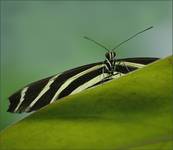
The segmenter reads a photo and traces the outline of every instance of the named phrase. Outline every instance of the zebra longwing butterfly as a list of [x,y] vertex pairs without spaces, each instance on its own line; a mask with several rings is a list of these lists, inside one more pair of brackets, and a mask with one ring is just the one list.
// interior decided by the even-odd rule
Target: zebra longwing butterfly
[[62,72],[64,73],[57,74],[41,80],[34,82],[26,86],[13,94],[9,98],[10,104],[8,110],[10,112],[15,112],[19,113],[24,112],[29,112],[37,110],[63,97],[77,93],[86,89],[103,83],[116,78],[143,67],[148,64],[153,62],[159,58],[146,58],[148,57],[140,58],[134,58],[116,59],[116,54],[114,50],[124,43],[141,33],[152,28],[150,27],[146,29],[137,33],[126,40],[117,45],[116,47],[111,50],[107,49],[106,47],[99,43],[87,37],[83,37],[89,40],[106,49],[107,51],[105,55],[105,61],[89,64],[72,69]]

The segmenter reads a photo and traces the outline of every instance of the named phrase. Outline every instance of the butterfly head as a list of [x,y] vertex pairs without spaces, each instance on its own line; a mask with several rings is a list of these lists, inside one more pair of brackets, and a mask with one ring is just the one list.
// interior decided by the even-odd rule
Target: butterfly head
[[115,59],[116,55],[117,54],[113,51],[107,51],[105,54],[106,59],[110,60],[110,61]]

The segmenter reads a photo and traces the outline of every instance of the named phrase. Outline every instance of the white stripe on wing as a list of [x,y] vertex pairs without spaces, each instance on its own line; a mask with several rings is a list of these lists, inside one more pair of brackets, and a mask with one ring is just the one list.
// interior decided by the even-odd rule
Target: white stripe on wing
[[[124,62],[126,61],[122,62],[127,66],[139,68],[141,68],[145,66],[144,64],[135,63],[129,62]],[[123,65],[123,64],[122,63],[122,65]]]
[[21,97],[19,102],[17,106],[14,111],[15,112],[17,112],[18,109],[22,103],[24,99],[26,92],[28,89],[28,87],[27,87],[23,88],[23,90],[21,92]]
[[28,111],[29,111],[29,110],[41,97],[49,90],[51,85],[59,75],[59,74],[54,76],[50,79],[49,80],[48,82],[38,95],[32,102],[25,110]]
[[102,74],[101,74],[92,79],[78,87],[73,91],[70,93],[70,95],[78,93],[96,84],[104,79],[110,75],[108,73],[104,73]]
[[60,93],[66,88],[69,86],[67,85],[70,85],[73,81],[86,74],[90,72],[100,68],[104,66],[104,64],[100,64],[102,65],[97,65],[93,67],[81,72],[74,76],[70,78],[63,84],[61,86],[55,94],[51,101],[49,102],[51,103],[55,101]]

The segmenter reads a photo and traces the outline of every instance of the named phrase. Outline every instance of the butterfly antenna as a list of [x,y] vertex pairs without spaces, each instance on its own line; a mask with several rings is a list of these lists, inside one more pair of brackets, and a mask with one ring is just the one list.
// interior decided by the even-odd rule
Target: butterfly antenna
[[109,49],[105,47],[105,46],[98,42],[86,36],[84,36],[84,38],[95,43],[96,44],[105,49],[108,51],[109,51]]
[[153,26],[150,27],[145,29],[137,33],[130,37],[126,40],[122,42],[113,48],[112,51],[113,51],[119,47],[123,44],[135,37],[140,34],[148,30],[153,28]]

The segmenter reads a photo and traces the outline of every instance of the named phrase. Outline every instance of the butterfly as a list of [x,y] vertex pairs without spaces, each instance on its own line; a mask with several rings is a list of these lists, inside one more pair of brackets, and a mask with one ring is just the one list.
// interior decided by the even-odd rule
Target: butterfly
[[142,68],[147,65],[157,60],[158,58],[143,57],[131,58],[117,59],[115,50],[121,45],[141,33],[152,28],[150,27],[137,33],[126,40],[122,42],[112,49],[110,50],[103,45],[96,41],[88,37],[83,37],[93,42],[107,50],[105,54],[105,60],[100,62],[94,63],[89,64],[85,65],[59,73],[32,83],[25,86],[18,91],[11,95],[9,98],[10,106],[9,104],[8,112],[16,113],[29,112],[35,111],[64,97],[70,95],[78,93],[86,89],[97,86],[106,82],[113,79],[116,79],[135,70]]

